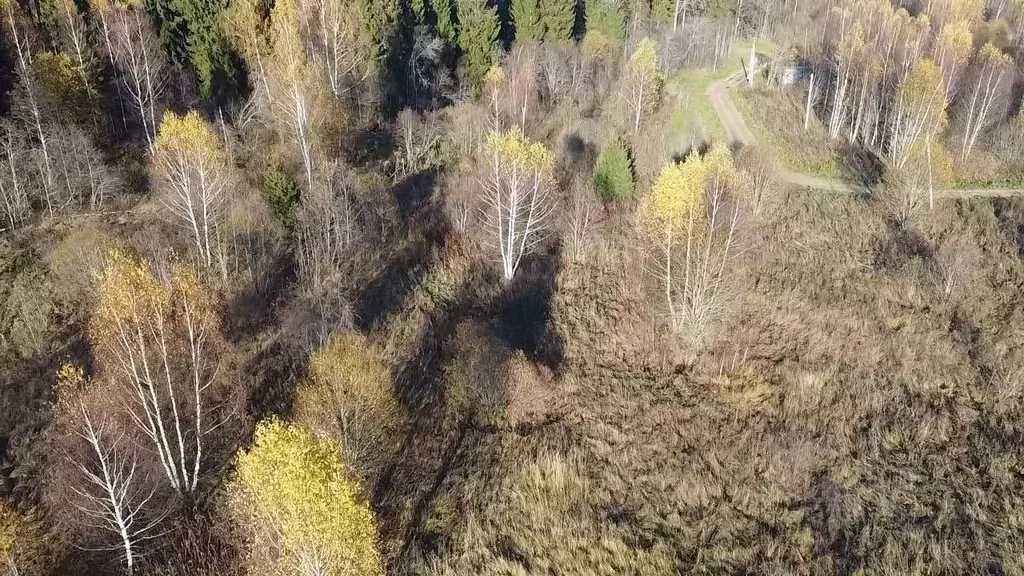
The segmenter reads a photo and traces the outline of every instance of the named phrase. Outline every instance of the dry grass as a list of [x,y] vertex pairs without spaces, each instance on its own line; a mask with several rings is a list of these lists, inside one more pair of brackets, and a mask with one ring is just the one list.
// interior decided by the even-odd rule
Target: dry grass
[[482,514],[469,518],[448,554],[433,563],[425,573],[434,576],[493,575],[559,574],[585,576],[599,576],[674,574],[668,550],[663,545],[637,544],[630,535],[619,529],[606,512],[612,504],[590,485],[583,473],[584,466],[572,455],[564,457],[554,453],[542,453],[533,461],[525,464],[499,487],[492,502]]
[[[567,342],[561,384],[568,404],[558,420],[523,437],[502,429],[477,432],[458,469],[441,486],[428,523],[434,545],[421,548],[422,564],[404,565],[400,573],[431,574],[662,574],[805,574],[1022,573],[1024,547],[1016,536],[1024,526],[1020,445],[1024,412],[1022,298],[1024,275],[1017,224],[1024,221],[1024,207],[1013,202],[944,204],[915,230],[899,232],[887,225],[882,207],[853,199],[792,193],[761,233],[763,250],[748,254],[748,288],[737,316],[709,353],[677,365],[633,275],[628,253],[614,251],[561,271],[554,306],[555,325]],[[978,268],[961,276],[961,295],[951,299],[941,288],[953,251]]]
[[796,172],[805,173],[827,178],[839,179],[844,177],[841,158],[828,138],[827,129],[813,113],[808,130],[804,131],[804,109],[807,91],[794,87],[742,89],[733,91],[733,101],[749,126],[764,147],[771,149],[785,167]]

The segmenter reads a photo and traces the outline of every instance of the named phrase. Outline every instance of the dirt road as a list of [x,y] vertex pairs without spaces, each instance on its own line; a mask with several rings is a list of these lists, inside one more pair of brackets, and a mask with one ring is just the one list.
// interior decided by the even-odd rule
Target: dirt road
[[[743,77],[739,72],[729,77],[715,82],[708,87],[707,94],[731,144],[747,147],[757,145],[757,139],[732,101],[729,91],[744,81]],[[830,192],[850,194],[871,193],[869,187],[836,180],[822,178],[808,174],[798,173],[783,169],[779,174],[782,180],[795,186]],[[937,196],[957,198],[980,197],[1010,197],[1024,194],[1024,189],[954,189],[937,191]]]

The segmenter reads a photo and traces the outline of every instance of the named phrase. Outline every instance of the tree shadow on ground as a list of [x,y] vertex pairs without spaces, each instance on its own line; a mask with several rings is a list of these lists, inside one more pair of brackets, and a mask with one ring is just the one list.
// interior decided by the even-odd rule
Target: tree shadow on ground
[[526,257],[515,277],[494,305],[495,333],[513,348],[521,350],[534,362],[544,366],[559,375],[564,357],[564,341],[552,323],[552,302],[557,286],[557,278],[562,266],[562,243],[556,240],[543,252],[532,254]]
[[305,350],[290,338],[285,335],[275,339],[256,353],[240,373],[245,377],[252,378],[253,383],[251,397],[248,404],[256,422],[272,415],[287,416],[291,412],[296,389],[308,372],[308,355]]
[[251,339],[275,322],[277,309],[282,302],[288,299],[297,278],[297,267],[293,254],[287,251],[281,251],[273,259],[264,276],[265,280],[250,283],[226,303],[223,318],[223,332],[228,341],[235,344]]
[[396,185],[393,192],[405,232],[404,243],[386,261],[372,279],[363,284],[353,302],[354,321],[357,328],[363,331],[369,331],[375,328],[386,318],[399,309],[429,271],[435,251],[443,247],[449,235],[450,227],[440,202],[434,195],[437,188],[438,174],[434,171],[426,171],[411,175]]

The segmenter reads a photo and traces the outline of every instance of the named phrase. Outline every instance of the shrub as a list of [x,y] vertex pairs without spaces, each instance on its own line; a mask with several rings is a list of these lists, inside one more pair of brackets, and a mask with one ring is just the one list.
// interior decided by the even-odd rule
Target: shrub
[[13,348],[25,359],[46,351],[50,345],[50,340],[53,330],[51,318],[53,307],[52,285],[47,275],[36,269],[22,271],[13,281],[5,307],[3,322],[7,330],[7,337]]
[[611,201],[630,197],[634,193],[635,185],[630,158],[625,145],[618,139],[603,148],[597,160],[595,171],[595,186],[599,195],[605,200]]
[[48,561],[44,542],[45,538],[33,516],[15,513],[7,504],[0,502],[0,566],[3,566],[6,574],[25,576],[34,576],[48,573]]
[[262,192],[275,218],[288,229],[292,226],[296,209],[300,201],[300,189],[298,184],[291,175],[278,165],[269,165],[263,173]]
[[237,455],[235,476],[228,485],[229,506],[241,525],[251,533],[250,559],[256,570],[269,567],[272,573],[305,574],[346,574],[354,576],[374,576],[383,574],[375,519],[359,482],[353,478],[332,442],[303,427],[274,419],[262,422],[257,428],[253,446]]
[[103,230],[92,226],[88,226],[71,231],[58,243],[47,258],[55,294],[55,300],[61,314],[68,316],[90,313],[96,303],[98,295],[98,284],[96,280],[106,265],[107,255],[120,244],[117,239]]
[[398,420],[401,412],[387,365],[380,351],[359,334],[332,335],[325,347],[313,354],[310,360],[310,374],[297,393],[295,411],[296,419],[317,431],[331,436],[341,441],[351,457],[365,466],[369,465],[373,455],[381,453],[381,446]]

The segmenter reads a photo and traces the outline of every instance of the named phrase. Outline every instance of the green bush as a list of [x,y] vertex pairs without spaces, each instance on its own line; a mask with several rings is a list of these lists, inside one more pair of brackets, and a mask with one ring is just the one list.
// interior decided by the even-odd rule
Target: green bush
[[294,214],[300,200],[300,189],[298,184],[291,175],[278,165],[269,165],[263,175],[262,191],[276,219],[287,228],[291,227],[294,218]]
[[598,193],[604,200],[616,200],[630,197],[634,192],[635,186],[629,154],[624,144],[620,140],[615,140],[604,147],[597,160],[595,171],[595,186]]

